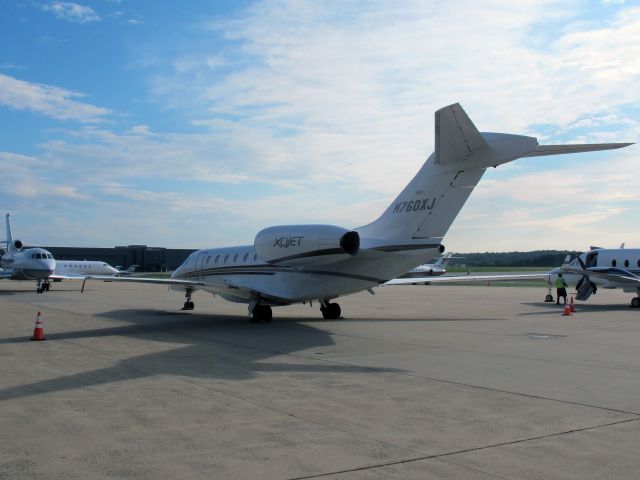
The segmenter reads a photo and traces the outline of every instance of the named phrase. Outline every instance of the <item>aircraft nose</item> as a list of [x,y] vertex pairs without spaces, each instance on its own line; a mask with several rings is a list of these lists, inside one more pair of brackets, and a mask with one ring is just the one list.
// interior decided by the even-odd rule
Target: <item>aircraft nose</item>
[[53,261],[46,259],[48,260],[42,260],[40,263],[39,267],[44,271],[48,272],[48,276],[54,273],[55,269],[55,265]]

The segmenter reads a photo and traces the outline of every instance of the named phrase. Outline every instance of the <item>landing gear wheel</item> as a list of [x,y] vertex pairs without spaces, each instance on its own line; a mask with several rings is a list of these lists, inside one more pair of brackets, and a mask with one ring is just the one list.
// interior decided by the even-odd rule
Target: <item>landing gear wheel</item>
[[339,304],[335,303],[329,303],[327,302],[325,306],[321,306],[320,309],[324,319],[330,320],[339,318],[341,314],[341,308]]
[[191,300],[191,296],[192,292],[190,289],[185,292],[185,296],[186,300],[183,306],[182,310],[193,310],[194,308],[194,304]]
[[191,301],[186,301],[183,306],[182,310],[193,310],[194,308],[194,303]]
[[547,295],[546,295],[545,299],[545,303],[549,303],[554,301],[553,296],[549,294]]
[[631,307],[635,308],[639,308],[640,306],[640,298],[638,297],[634,297],[631,301]]
[[43,292],[43,287],[37,287],[36,293],[38,294],[42,294]]
[[43,291],[48,291],[50,290],[50,286],[49,282],[45,282],[42,287]]
[[252,313],[252,322],[259,323],[266,323],[271,321],[272,317],[272,308],[268,305],[263,305],[257,304]]

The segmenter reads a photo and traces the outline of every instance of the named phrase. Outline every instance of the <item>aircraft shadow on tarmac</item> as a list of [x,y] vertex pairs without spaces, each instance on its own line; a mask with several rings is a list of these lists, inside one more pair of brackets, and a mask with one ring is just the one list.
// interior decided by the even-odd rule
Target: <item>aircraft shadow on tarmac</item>
[[[99,315],[114,320],[125,321],[129,324],[111,327],[46,334],[48,341],[71,341],[75,344],[87,339],[113,337],[113,343],[120,337],[173,344],[169,349],[119,360],[113,365],[108,367],[0,390],[0,402],[37,395],[161,375],[176,375],[194,378],[207,378],[223,380],[242,380],[254,378],[261,372],[342,373],[359,372],[363,373],[398,372],[398,369],[371,368],[343,365],[328,362],[323,358],[312,356],[334,345],[331,335],[324,330],[303,324],[307,319],[290,319],[286,323],[256,324],[248,322],[245,317],[204,314],[159,312],[155,310],[115,310]],[[28,337],[0,338],[0,345],[24,343]],[[106,349],[95,349],[102,358],[109,349],[108,344]],[[268,359],[281,356],[283,361],[270,361]],[[172,347],[177,343],[185,345],[177,348]],[[92,343],[87,343],[86,348],[92,348]],[[313,351],[296,354],[309,349]]]

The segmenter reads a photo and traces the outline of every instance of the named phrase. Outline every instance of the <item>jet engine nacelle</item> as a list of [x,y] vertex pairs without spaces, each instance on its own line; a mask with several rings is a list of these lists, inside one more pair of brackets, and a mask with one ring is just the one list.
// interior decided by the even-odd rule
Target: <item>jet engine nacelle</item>
[[19,240],[15,240],[14,243],[14,247],[18,250],[22,249],[23,245],[23,242]]
[[306,264],[315,263],[319,260],[325,261],[327,256],[335,255],[344,256],[354,256],[360,249],[360,238],[358,233],[341,227],[329,225],[290,225],[265,228],[256,235],[254,243],[256,252],[261,259],[269,263],[294,264]]

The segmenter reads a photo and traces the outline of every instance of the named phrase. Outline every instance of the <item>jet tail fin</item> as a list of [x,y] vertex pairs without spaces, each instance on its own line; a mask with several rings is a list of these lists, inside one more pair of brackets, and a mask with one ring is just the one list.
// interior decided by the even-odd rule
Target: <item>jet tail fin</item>
[[0,240],[0,243],[5,243],[7,246],[7,250],[11,250],[13,245],[13,239],[11,230],[10,219],[10,215],[8,212],[6,215],[6,239],[4,240]]
[[467,158],[470,154],[479,149],[487,146],[487,142],[480,133],[459,103],[457,103],[435,111],[435,142],[434,159],[435,163],[439,164],[459,162]]
[[362,239],[396,245],[415,242],[416,246],[440,242],[487,168],[501,165],[522,157],[529,157],[605,150],[625,147],[632,143],[553,145],[539,145],[535,137],[499,133],[479,132],[460,104],[456,103],[437,110],[435,114],[435,150],[412,180],[375,222],[356,228]]

